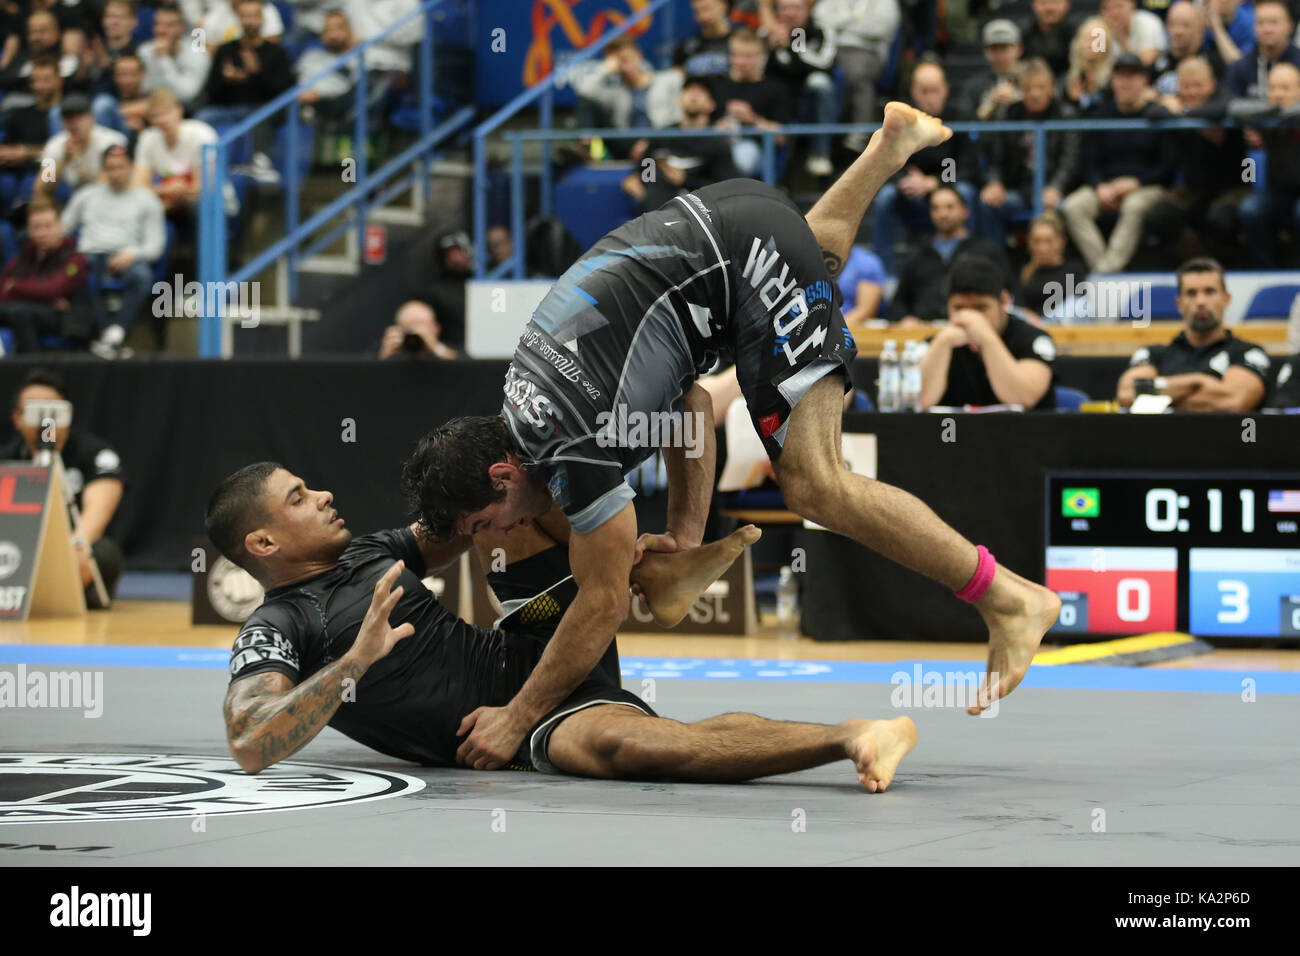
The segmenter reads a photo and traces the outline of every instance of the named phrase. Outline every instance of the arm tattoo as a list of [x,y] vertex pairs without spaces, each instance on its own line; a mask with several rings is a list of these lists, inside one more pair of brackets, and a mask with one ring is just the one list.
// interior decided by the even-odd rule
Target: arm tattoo
[[829,274],[832,279],[837,279],[842,271],[844,263],[841,257],[835,253],[826,249],[822,249],[825,266]]
[[227,693],[224,708],[229,740],[232,747],[257,754],[260,767],[265,768],[289,756],[304,746],[320,732],[334,714],[342,701],[344,679],[359,680],[365,670],[362,665],[348,658],[343,658],[314,674],[304,682],[285,692],[276,692],[274,688],[283,675],[276,673],[260,674],[234,682]]

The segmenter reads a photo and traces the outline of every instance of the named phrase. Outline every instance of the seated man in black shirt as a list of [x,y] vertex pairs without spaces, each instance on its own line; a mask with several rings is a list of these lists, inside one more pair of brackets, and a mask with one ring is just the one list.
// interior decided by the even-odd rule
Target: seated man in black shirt
[[292,86],[294,80],[291,62],[285,50],[277,43],[264,39],[261,34],[263,16],[261,0],[236,0],[235,7],[243,33],[241,37],[221,45],[216,51],[206,85],[207,106],[196,117],[215,126],[233,124],[258,107],[274,99]]
[[[733,32],[729,44],[730,72],[710,80],[716,106],[714,116],[715,126],[739,130],[748,127],[755,127],[761,130],[775,130],[790,120],[792,109],[786,85],[778,79],[765,75],[765,46],[762,40],[750,30],[742,28]],[[742,176],[755,177],[760,170],[762,154],[758,140],[741,139],[733,144],[733,157]]]
[[1070,64],[1070,45],[1083,18],[1071,12],[1069,0],[1032,0],[1033,18],[1020,23],[1024,58],[1040,57],[1047,61],[1056,76],[1065,76]]
[[[1074,242],[1091,270],[1104,273],[1123,271],[1132,258],[1141,240],[1143,221],[1150,208],[1165,197],[1177,174],[1177,138],[1167,131],[1152,128],[1089,131],[1083,135],[1079,173],[1084,183],[1064,199],[1061,209]],[[1104,119],[1163,119],[1172,115],[1153,100],[1147,67],[1136,54],[1126,53],[1116,58],[1112,71],[1111,84],[1113,96],[1100,101],[1087,118]],[[1105,213],[1119,214],[1109,238],[1104,237],[1097,220]]]
[[[231,683],[223,705],[229,746],[243,770],[254,774],[297,751],[327,725],[384,754],[427,765],[494,769],[502,763],[469,758],[465,737],[489,712],[501,710],[527,682],[548,650],[548,640],[578,589],[567,566],[568,522],[558,509],[478,543],[496,568],[492,548],[504,548],[505,570],[490,575],[493,588],[511,609],[504,630],[480,630],[452,616],[420,582],[425,573],[449,563],[472,543],[465,534],[440,544],[422,535],[419,524],[352,539],[327,492],[309,490],[299,478],[272,462],[250,465],[226,479],[212,496],[207,513],[207,532],[222,552],[267,587],[266,600],[244,625],[232,648]],[[849,721],[837,726],[776,722],[745,714],[729,714],[690,724],[659,718],[643,700],[622,688],[614,640],[593,672],[556,708],[526,731],[509,768],[623,779],[668,778],[726,783],[853,759],[862,785],[873,793],[886,788],[900,760],[916,741],[912,720]],[[677,619],[758,533],[752,527],[690,554],[646,554],[631,575],[660,621]]]
[[[1079,133],[1071,130],[1051,131],[1046,136],[1047,166],[1042,196],[1034,196],[1035,135],[1032,130],[985,134],[980,141],[987,157],[986,184],[981,191],[982,216],[981,233],[1003,245],[1007,223],[1014,217],[1034,208],[1036,199],[1040,199],[1043,210],[1054,210],[1073,185],[1077,177],[1080,148]],[[1021,63],[1018,80],[1020,99],[997,112],[998,121],[1045,121],[1076,118],[1070,102],[1056,94],[1056,80],[1046,60],[1035,58]]]
[[729,0],[691,0],[691,10],[699,32],[684,39],[675,46],[673,52],[673,67],[682,71],[686,77],[710,77],[724,75],[729,71],[728,42],[732,28],[729,16]]
[[[3,114],[3,141],[0,145],[0,171],[26,175],[37,171],[45,145],[59,129],[61,122],[58,111],[63,92],[63,80],[59,74],[57,61],[52,57],[41,57],[33,62],[29,82],[35,103],[10,110]],[[5,196],[6,201],[15,197]]]
[[977,256],[964,256],[954,262],[948,277],[949,325],[930,340],[922,359],[922,409],[937,405],[947,406],[1013,404],[1036,410],[1054,410],[1056,406],[1053,388],[1055,347],[1048,333],[1007,312],[1012,300],[996,262]]
[[962,195],[953,185],[943,185],[933,190],[929,197],[930,215],[935,234],[918,241],[916,249],[907,257],[899,271],[899,282],[890,304],[889,319],[911,325],[920,320],[930,320],[940,318],[946,312],[945,281],[950,265],[960,257],[974,254],[997,263],[998,282],[1008,269],[1001,248],[991,240],[970,235],[968,228],[970,212]]
[[1133,354],[1129,368],[1119,379],[1116,399],[1122,407],[1130,407],[1138,393],[1169,395],[1174,408],[1181,411],[1238,412],[1259,408],[1264,399],[1270,373],[1270,359],[1263,348],[1238,338],[1223,326],[1222,319],[1231,297],[1226,288],[1222,266],[1211,258],[1194,258],[1182,264],[1177,271],[1177,303],[1185,329],[1167,346],[1142,347]]
[[[97,567],[109,599],[113,597],[124,563],[121,547],[104,535],[123,497],[124,479],[119,455],[102,439],[80,430],[56,428],[55,445],[63,461],[68,488],[79,511],[79,522],[73,526],[73,539],[88,607],[103,610],[93,581],[93,570]],[[25,424],[23,412],[25,404],[67,400],[61,377],[48,370],[34,369],[26,377],[15,397],[11,416],[16,435],[0,447],[0,460],[30,461],[39,447],[39,427]]]
[[[651,140],[637,141],[632,150],[632,157],[637,165],[622,183],[623,190],[637,200],[640,213],[656,209],[680,193],[693,191],[737,175],[730,145],[724,136],[696,137],[674,134],[678,130],[708,129],[715,106],[709,83],[699,77],[686,80],[680,95],[680,104],[683,116],[682,123],[664,129],[663,134]],[[647,158],[654,161],[648,164],[643,161]]]

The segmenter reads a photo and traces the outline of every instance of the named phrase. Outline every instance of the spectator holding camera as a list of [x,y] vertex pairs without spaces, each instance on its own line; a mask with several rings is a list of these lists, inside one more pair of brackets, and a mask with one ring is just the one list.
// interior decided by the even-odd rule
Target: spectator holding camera
[[394,323],[385,330],[378,357],[382,360],[397,358],[455,359],[459,354],[440,340],[441,328],[431,307],[423,302],[413,300],[405,303],[398,309]]

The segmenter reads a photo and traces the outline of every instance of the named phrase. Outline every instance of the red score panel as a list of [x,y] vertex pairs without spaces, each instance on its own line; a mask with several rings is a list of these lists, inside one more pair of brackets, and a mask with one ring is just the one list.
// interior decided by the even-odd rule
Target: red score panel
[[1177,629],[1177,555],[1175,549],[1153,548],[1048,548],[1047,586],[1057,592],[1078,592],[1086,596],[1087,612],[1086,631],[1099,634],[1133,634]]

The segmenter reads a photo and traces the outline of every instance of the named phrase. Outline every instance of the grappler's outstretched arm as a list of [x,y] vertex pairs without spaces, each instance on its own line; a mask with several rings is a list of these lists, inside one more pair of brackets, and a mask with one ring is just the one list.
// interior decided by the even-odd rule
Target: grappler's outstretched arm
[[713,491],[716,462],[716,437],[711,395],[698,384],[693,384],[684,399],[684,415],[690,417],[691,426],[683,426],[682,437],[689,434],[693,441],[689,448],[684,441],[662,448],[668,482],[667,532],[673,537],[677,549],[698,547],[702,541]]
[[594,670],[629,610],[628,584],[636,545],[636,514],[630,502],[615,516],[589,533],[571,532],[568,544],[570,568],[578,588],[576,597],[566,611],[533,672],[512,700],[503,708],[481,707],[465,717],[456,735],[468,735],[457,752],[457,763],[474,769],[491,770],[505,765],[514,757],[527,732],[559,704]]
[[229,687],[223,707],[230,750],[246,773],[255,774],[301,749],[324,728],[342,702],[345,680],[358,681],[373,663],[387,655],[396,643],[415,632],[409,622],[392,629],[387,618],[403,593],[403,587],[392,587],[404,565],[399,560],[377,582],[369,609],[351,649],[344,656],[295,687],[287,675],[277,672],[259,673],[234,681]]

